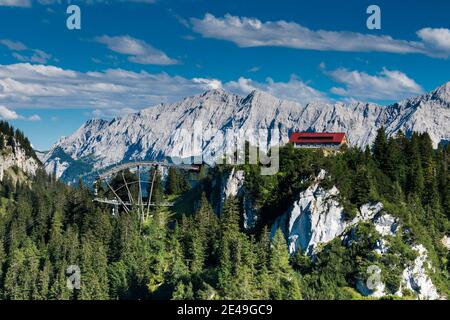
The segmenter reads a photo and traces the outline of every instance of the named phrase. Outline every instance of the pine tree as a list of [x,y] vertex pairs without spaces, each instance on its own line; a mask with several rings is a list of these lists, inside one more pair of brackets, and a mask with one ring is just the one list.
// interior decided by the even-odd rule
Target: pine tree
[[112,299],[126,299],[128,295],[129,289],[129,276],[127,267],[123,261],[119,259],[119,261],[114,262],[108,266],[109,284],[109,297]]
[[386,151],[386,161],[385,166],[381,168],[384,172],[392,181],[397,182],[404,184],[405,182],[406,170],[404,161],[405,159],[402,155],[401,144],[400,139],[404,139],[398,136],[395,138],[390,138],[388,144]]
[[239,228],[239,223],[240,219],[238,201],[235,197],[230,197],[225,202],[220,220],[219,261],[219,268],[218,273],[219,287],[224,290],[224,294],[227,298],[234,290],[235,283],[234,278],[236,270],[240,267],[242,239]]
[[40,270],[37,282],[36,290],[33,294],[33,299],[36,300],[47,300],[49,297],[50,282],[51,272],[51,264],[50,260],[46,259],[45,258],[45,262],[44,262],[41,270]]
[[445,192],[446,186],[448,182],[448,175],[449,163],[447,158],[448,156],[445,147],[440,143],[436,152],[436,170],[437,186],[439,193],[442,205],[444,206]]
[[408,152],[408,158],[410,165],[408,174],[407,187],[408,192],[418,194],[416,195],[421,196],[424,190],[424,178],[422,165],[419,144],[419,136],[415,132],[412,136]]
[[80,269],[81,271],[81,284],[79,296],[80,300],[102,300],[108,298],[108,267],[106,251],[103,245],[98,241],[94,240],[93,235],[86,235],[83,240],[81,251]]
[[[198,240],[202,245],[204,250],[211,256],[215,254],[217,250],[216,246],[217,240],[219,236],[219,224],[218,219],[207,199],[205,193],[202,193],[199,209],[197,211],[194,218],[194,225],[196,226],[195,230],[197,230]],[[204,254],[205,258],[208,258],[208,254]]]
[[189,186],[185,178],[178,169],[174,167],[170,167],[168,172],[167,187],[167,193],[171,195],[177,195],[182,193],[188,190]]
[[368,169],[362,165],[357,168],[356,172],[356,176],[353,185],[353,190],[351,199],[352,203],[356,204],[358,207],[370,201],[371,183],[368,174]]
[[238,299],[255,299],[260,295],[256,292],[258,287],[259,283],[257,283],[257,273],[258,261],[256,245],[253,238],[249,239],[243,234],[242,235],[243,241],[240,250],[241,255],[239,264],[236,264],[235,277],[236,288],[233,298]]
[[444,211],[448,219],[449,217],[450,219],[450,170],[447,174],[447,180],[448,182],[444,190],[443,203]]
[[221,245],[219,251],[219,256],[218,279],[218,287],[223,290],[232,282],[232,275],[233,269],[232,271],[233,266],[229,244],[227,239],[222,239]]
[[193,300],[194,298],[193,286],[191,282],[189,282],[186,286],[183,281],[179,281],[176,286],[172,296],[173,301],[174,300]]
[[49,295],[49,299],[56,300],[66,300],[73,299],[74,291],[70,289],[67,285],[67,276],[66,272],[68,265],[65,261],[59,261],[58,266],[55,271],[55,275],[52,283],[50,287]]
[[6,299],[19,300],[27,300],[32,299],[33,293],[38,291],[37,284],[39,273],[39,253],[35,245],[28,238],[25,242],[24,247],[15,249],[13,250],[11,259],[7,268],[4,284],[4,294]]
[[269,255],[271,242],[270,237],[270,233],[267,226],[264,226],[264,227],[261,232],[261,237],[259,242],[258,243],[258,249],[257,249],[259,260],[258,258],[259,265],[259,269],[267,269],[269,265]]
[[0,151],[4,150],[5,147],[5,143],[3,134],[0,134]]
[[189,269],[186,263],[186,259],[181,245],[179,239],[181,237],[181,233],[178,227],[176,227],[171,238],[170,244],[171,252],[171,274],[170,279],[173,279],[174,283],[182,279],[189,277]]
[[156,204],[156,205],[160,204],[163,200],[164,194],[164,192],[161,180],[161,175],[158,169],[157,168],[153,168],[150,172],[150,176],[152,180],[153,181],[154,181],[153,185],[153,189],[151,191],[151,183],[149,183],[147,192],[148,194],[152,193],[151,202]]
[[222,235],[235,235],[239,233],[240,227],[240,219],[239,204],[238,199],[234,197],[229,197],[225,202],[222,213],[220,219],[220,223],[221,231]]
[[150,294],[155,294],[160,286],[162,286],[165,281],[165,275],[169,272],[170,262],[170,253],[167,247],[167,229],[168,217],[166,212],[162,211],[157,211],[152,219],[144,241],[144,244],[148,251],[148,255],[146,260],[147,268],[149,268],[148,278],[146,280],[147,287]]
[[[3,296],[3,290],[4,286],[3,281],[3,275],[4,265],[6,261],[6,255],[3,242],[0,242],[0,298],[4,297]],[[0,239],[3,236],[0,230]],[[1,225],[1,221],[0,223]]]
[[373,145],[373,153],[375,161],[378,163],[381,168],[383,168],[386,166],[387,158],[387,154],[388,144],[386,135],[384,127],[383,126],[378,129],[376,138]]
[[301,294],[299,280],[297,275],[293,270],[289,262],[289,257],[287,245],[282,231],[279,228],[275,233],[272,243],[269,270],[271,279],[273,282],[273,286],[270,292],[271,299],[285,299],[296,300],[301,299]]

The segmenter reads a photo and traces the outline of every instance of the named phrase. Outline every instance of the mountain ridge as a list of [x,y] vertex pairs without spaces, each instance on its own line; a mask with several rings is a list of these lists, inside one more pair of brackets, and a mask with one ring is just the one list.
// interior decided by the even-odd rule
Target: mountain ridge
[[[226,133],[238,134],[239,130],[260,129],[273,130],[263,142],[263,148],[287,142],[290,133],[294,131],[341,131],[346,132],[351,145],[361,147],[369,145],[375,137],[377,128],[384,126],[389,137],[402,129],[409,136],[413,131],[428,132],[435,147],[441,142],[450,142],[450,130],[446,124],[450,123],[450,81],[433,91],[386,106],[365,102],[336,103],[314,102],[305,105],[295,102],[277,98],[266,92],[255,90],[245,97],[219,89],[210,90],[203,93],[185,98],[181,101],[169,104],[161,104],[141,110],[139,112],[115,118],[110,121],[98,119],[89,120],[70,136],[63,137],[54,144],[45,158],[45,164],[47,171],[61,177],[66,169],[73,164],[68,162],[64,163],[53,154],[55,150],[63,151],[71,159],[78,161],[90,160],[94,170],[119,162],[140,159],[161,160],[169,156],[188,157],[200,152],[190,150],[190,140],[186,133],[192,131],[195,124],[201,122],[203,126],[203,140],[201,152],[209,154],[218,154],[226,146]],[[66,176],[64,180],[72,181],[75,177]]]

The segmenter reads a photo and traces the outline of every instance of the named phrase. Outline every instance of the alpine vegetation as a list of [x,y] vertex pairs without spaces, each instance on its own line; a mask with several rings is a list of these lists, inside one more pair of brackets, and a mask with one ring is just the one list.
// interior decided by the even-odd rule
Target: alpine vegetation
[[[323,149],[297,148],[290,143],[279,149],[279,171],[273,175],[261,175],[259,164],[218,164],[200,172],[194,184],[186,173],[173,166],[164,178],[155,169],[150,212],[144,219],[133,209],[127,212],[117,204],[114,210],[108,203],[92,202],[94,198],[121,196],[137,199],[141,190],[136,171],[127,170],[116,174],[109,183],[112,188],[100,184],[95,191],[80,181],[72,187],[46,173],[28,148],[25,137],[3,124],[2,141],[21,141],[15,149],[7,144],[4,155],[14,152],[28,155],[30,163],[37,163],[37,169],[32,172],[17,159],[17,167],[6,170],[0,188],[0,298],[5,299],[367,299],[385,298],[406,299],[446,299],[450,291],[448,246],[450,207],[450,147],[440,144],[436,149],[429,133],[412,133],[410,138],[400,130],[389,137],[383,126],[379,129],[373,143],[363,148],[343,146],[338,152],[325,154]],[[163,206],[171,200],[174,206]]]

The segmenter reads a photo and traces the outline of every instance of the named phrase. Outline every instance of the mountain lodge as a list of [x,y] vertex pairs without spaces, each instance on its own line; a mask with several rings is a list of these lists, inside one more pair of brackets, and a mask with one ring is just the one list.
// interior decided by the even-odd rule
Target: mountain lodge
[[338,150],[342,145],[347,145],[347,141],[345,133],[339,133],[317,132],[296,132],[291,134],[290,138],[290,142],[293,143],[296,148],[314,148],[329,149],[333,149]]

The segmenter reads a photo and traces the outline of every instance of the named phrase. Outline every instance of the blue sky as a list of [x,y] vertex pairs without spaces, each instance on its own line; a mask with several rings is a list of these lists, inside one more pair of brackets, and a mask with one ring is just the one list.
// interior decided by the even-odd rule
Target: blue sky
[[[328,1],[194,0],[70,1],[81,8],[81,30],[68,30],[66,26],[68,0],[0,0],[0,118],[8,120],[27,133],[36,149],[47,149],[61,136],[70,134],[89,118],[118,116],[160,103],[177,101],[183,97],[218,87],[244,95],[255,89],[267,91],[276,96],[304,103],[319,100],[329,102],[358,100],[386,104],[431,90],[450,80],[450,2],[445,0],[413,1],[366,1],[362,0]],[[381,10],[381,30],[369,30],[366,26],[367,6],[377,4]]]

